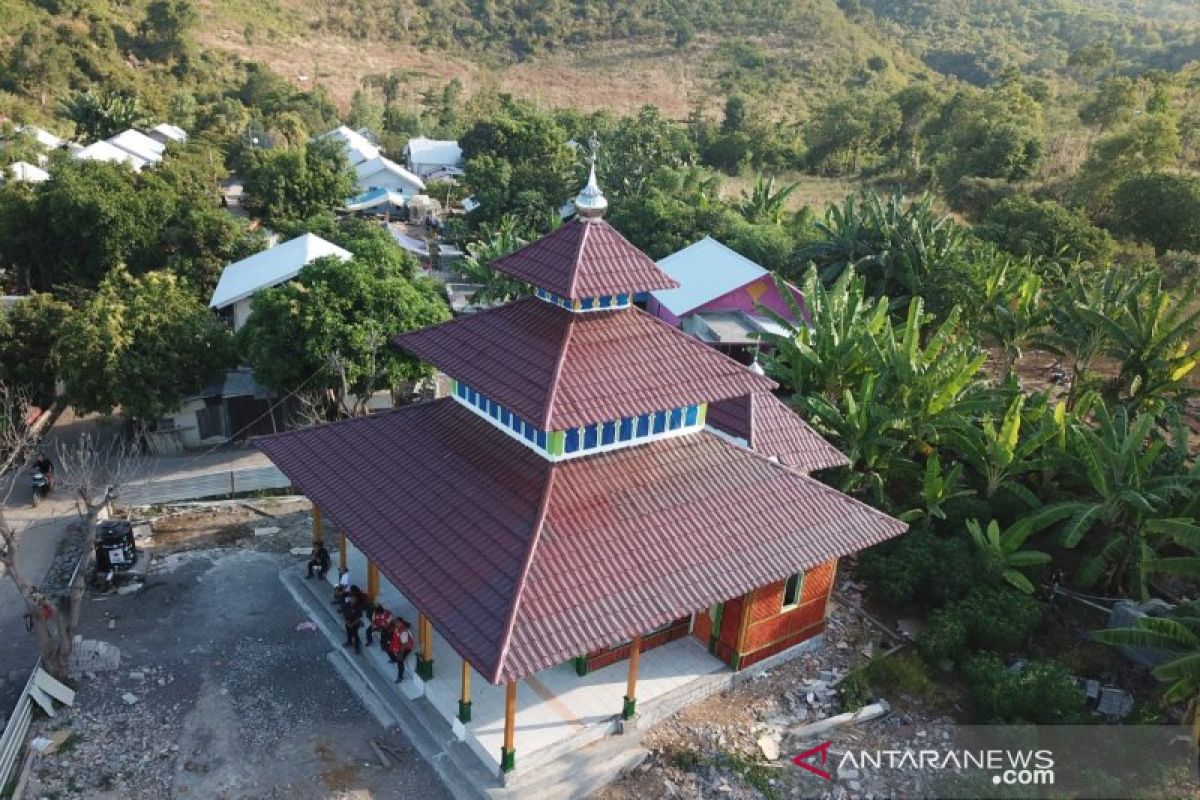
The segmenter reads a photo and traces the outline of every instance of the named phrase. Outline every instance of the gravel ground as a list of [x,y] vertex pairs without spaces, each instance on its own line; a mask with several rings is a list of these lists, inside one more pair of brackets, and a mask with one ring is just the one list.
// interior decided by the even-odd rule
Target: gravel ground
[[[144,590],[139,594],[92,597],[80,631],[85,638],[104,640],[122,649],[120,669],[85,678],[74,707],[41,724],[42,733],[68,727],[73,735],[60,752],[37,759],[27,798],[354,798],[419,796],[433,800],[447,796],[432,769],[396,734],[381,729],[326,659],[330,644],[315,631],[296,629],[305,619],[277,578],[280,568],[298,560],[286,553],[306,532],[306,514],[256,523],[284,528],[269,536],[220,537],[223,547],[204,547],[202,542],[173,543],[183,552],[159,553]],[[385,770],[369,745],[372,739],[389,744],[398,755]],[[221,517],[206,515],[205,534],[221,528]]]

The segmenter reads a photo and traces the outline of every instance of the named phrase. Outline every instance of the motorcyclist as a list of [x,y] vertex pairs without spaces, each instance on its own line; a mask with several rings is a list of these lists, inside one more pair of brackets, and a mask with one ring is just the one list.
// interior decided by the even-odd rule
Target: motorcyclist
[[39,472],[47,479],[48,485],[52,487],[54,483],[54,476],[53,465],[49,458],[42,452],[39,452],[33,463],[33,468],[35,472]]

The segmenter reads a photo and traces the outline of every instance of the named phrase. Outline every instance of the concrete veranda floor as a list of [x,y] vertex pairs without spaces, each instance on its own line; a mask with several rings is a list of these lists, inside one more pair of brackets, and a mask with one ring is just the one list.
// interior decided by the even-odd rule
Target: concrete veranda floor
[[[571,663],[564,663],[524,679],[518,683],[514,747],[517,772],[545,763],[562,753],[583,747],[611,732],[622,709],[629,662],[622,661],[579,677]],[[472,720],[463,727],[457,718],[460,689],[461,659],[434,628],[433,635],[434,678],[426,682],[415,676],[415,653],[407,665],[409,677],[400,688],[409,699],[425,698],[452,726],[490,770],[499,770],[503,734],[505,687],[487,683],[473,670],[471,678]],[[730,673],[729,667],[708,653],[705,647],[691,635],[645,652],[640,659],[637,693],[639,710],[713,673]],[[408,619],[416,630],[417,611],[407,599],[381,574],[378,598],[386,608]],[[367,559],[348,542],[348,566],[353,583],[366,588]],[[395,668],[380,649],[365,647],[362,656],[394,681]],[[327,545],[337,561],[337,536],[326,534]],[[336,562],[328,577],[331,583],[336,579]]]

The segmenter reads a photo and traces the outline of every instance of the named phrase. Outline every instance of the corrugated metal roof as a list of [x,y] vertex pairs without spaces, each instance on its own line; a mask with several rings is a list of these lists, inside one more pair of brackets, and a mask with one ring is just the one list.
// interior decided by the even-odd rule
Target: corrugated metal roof
[[662,272],[651,259],[629,242],[609,224],[601,219],[590,220],[578,218],[564,224],[551,233],[493,262],[492,267],[516,278],[570,299],[577,299],[612,294],[641,292],[676,287],[678,283]]
[[405,153],[410,166],[418,164],[427,165],[457,166],[461,164],[463,160],[462,150],[457,141],[453,140],[437,140],[419,136],[409,140],[405,147]]
[[478,390],[544,430],[559,430],[774,388],[774,383],[712,348],[636,308],[575,314],[536,298],[526,298],[517,302],[395,337],[397,345]]
[[814,480],[705,432],[554,464],[543,459],[449,398],[386,413],[254,440],[290,479],[334,520],[397,588],[428,616],[450,645],[492,683],[519,679],[594,648],[611,645],[663,623],[899,534],[906,526]]
[[350,252],[312,233],[307,233],[283,243],[267,249],[225,267],[213,294],[210,304],[213,308],[224,308],[264,288],[277,285],[296,277],[304,266],[319,258],[330,256],[345,260],[353,258]]
[[654,291],[653,295],[671,314],[681,316],[736,289],[769,274],[767,270],[712,238],[707,236],[658,262],[658,267],[678,282],[678,288]]
[[849,460],[842,453],[811,428],[806,421],[769,392],[759,392],[713,403],[709,409],[707,422],[710,426],[746,441],[749,447],[765,456],[777,458],[782,463],[807,473],[822,469],[849,465]]

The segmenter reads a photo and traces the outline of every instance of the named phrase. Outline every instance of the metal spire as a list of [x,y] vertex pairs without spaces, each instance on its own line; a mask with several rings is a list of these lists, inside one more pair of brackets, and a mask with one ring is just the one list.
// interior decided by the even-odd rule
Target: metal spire
[[578,215],[585,219],[600,219],[607,209],[608,204],[598,184],[595,167],[600,145],[599,141],[594,132],[588,142],[590,149],[590,170],[588,182],[574,200]]

